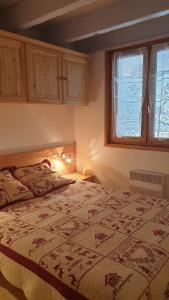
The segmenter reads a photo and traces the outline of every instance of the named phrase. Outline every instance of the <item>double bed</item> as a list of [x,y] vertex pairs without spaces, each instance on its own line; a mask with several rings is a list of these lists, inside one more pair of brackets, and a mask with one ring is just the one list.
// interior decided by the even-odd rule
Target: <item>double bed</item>
[[49,300],[81,300],[85,299],[96,300],[165,300],[169,299],[169,202],[166,200],[129,192],[114,191],[107,187],[94,183],[81,181],[76,182],[56,189],[46,195],[15,203],[0,209],[0,270],[6,279],[13,285],[22,290],[28,300],[44,299]]

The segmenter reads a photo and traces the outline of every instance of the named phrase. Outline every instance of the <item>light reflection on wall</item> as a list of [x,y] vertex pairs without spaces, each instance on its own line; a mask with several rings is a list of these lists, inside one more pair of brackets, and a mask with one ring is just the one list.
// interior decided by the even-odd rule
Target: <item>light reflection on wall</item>
[[94,137],[93,140],[92,138],[89,144],[90,153],[90,157],[92,161],[98,160],[100,158],[101,152],[100,141],[101,139],[96,140]]

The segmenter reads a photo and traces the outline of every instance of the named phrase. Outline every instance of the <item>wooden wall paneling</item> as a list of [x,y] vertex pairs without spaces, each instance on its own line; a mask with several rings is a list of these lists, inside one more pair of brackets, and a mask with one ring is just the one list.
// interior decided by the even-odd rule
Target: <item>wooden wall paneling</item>
[[[76,144],[72,144],[68,145],[44,149],[18,153],[4,155],[0,155],[0,169],[11,167],[11,166],[20,167],[28,165],[36,164],[44,160],[45,159],[49,159],[52,163],[52,167],[54,168],[62,174],[66,174],[77,171],[76,170]],[[63,152],[68,155],[71,155],[72,160],[71,163],[66,163],[66,161],[62,159],[60,163],[56,158],[56,155],[61,153]]]
[[27,70],[28,92],[28,102],[46,102],[55,103],[59,104],[62,103],[62,81],[61,74],[62,76],[61,66],[61,53],[56,51],[45,48],[30,45],[26,44],[26,60]]
[[88,60],[85,58],[83,58],[71,55],[63,54],[63,103],[66,104],[83,104],[81,105],[87,104],[87,92],[88,64]]
[[27,102],[26,89],[25,65],[24,43],[0,36],[0,102]]

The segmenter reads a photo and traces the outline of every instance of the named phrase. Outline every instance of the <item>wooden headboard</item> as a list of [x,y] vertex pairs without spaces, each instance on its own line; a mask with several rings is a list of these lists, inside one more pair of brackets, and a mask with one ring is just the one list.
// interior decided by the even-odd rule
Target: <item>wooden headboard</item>
[[[47,158],[51,161],[53,167],[58,171],[63,174],[67,174],[76,171],[76,144],[70,144],[72,145],[67,145],[63,146],[55,147],[39,150],[32,150],[34,151],[16,153],[14,154],[0,155],[0,169],[5,168],[12,167],[10,166],[20,167],[28,165],[30,165],[38,163]],[[57,155],[63,153],[64,153],[71,156],[72,161],[68,163],[64,160],[58,161],[56,157]]]

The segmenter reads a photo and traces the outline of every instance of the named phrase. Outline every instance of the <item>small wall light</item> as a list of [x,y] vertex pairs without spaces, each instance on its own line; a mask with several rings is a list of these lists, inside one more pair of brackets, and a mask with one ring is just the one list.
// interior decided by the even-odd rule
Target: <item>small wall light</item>
[[71,154],[70,156],[69,154],[66,158],[66,162],[70,164],[71,164],[72,160]]
[[64,161],[69,164],[71,164],[72,160],[72,156],[63,152],[61,153],[56,153],[54,156],[54,158],[58,161]]

